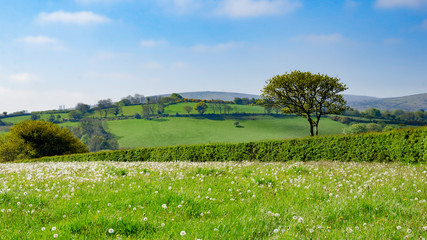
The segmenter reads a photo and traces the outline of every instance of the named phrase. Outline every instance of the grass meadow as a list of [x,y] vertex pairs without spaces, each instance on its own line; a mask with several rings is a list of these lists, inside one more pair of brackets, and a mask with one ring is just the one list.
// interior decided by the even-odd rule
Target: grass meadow
[[291,162],[279,163],[233,162],[202,163],[180,162],[159,163],[153,162],[82,162],[10,163],[0,164],[0,235],[2,239],[299,239],[423,239],[427,237],[427,167],[423,165],[406,165],[391,163],[320,162]]
[[[277,118],[269,116],[258,116],[239,120],[217,120],[186,118],[165,118],[149,120],[141,119],[133,119],[113,121],[108,122],[109,129],[118,139],[121,148],[149,147],[164,146],[187,144],[201,144],[219,142],[243,142],[273,139],[277,139],[301,137],[309,136],[309,125],[306,119],[299,117]],[[341,134],[343,129],[346,125],[327,119],[322,119],[320,122],[319,132],[321,135],[330,134]],[[237,127],[233,124],[238,121],[242,127]]]

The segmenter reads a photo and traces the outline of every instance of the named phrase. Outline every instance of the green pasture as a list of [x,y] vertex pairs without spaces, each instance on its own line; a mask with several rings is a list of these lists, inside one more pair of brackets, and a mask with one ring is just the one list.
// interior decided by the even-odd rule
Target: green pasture
[[[216,120],[188,118],[165,118],[149,120],[141,119],[134,119],[111,121],[108,122],[109,129],[118,139],[121,148],[149,147],[188,144],[198,144],[218,142],[243,142],[273,139],[277,139],[301,137],[309,136],[309,125],[306,119],[298,117],[275,118],[270,116],[259,116],[236,120]],[[322,119],[320,123],[319,130],[319,135],[336,134],[341,134],[343,129],[346,125],[327,119]],[[241,127],[237,127],[233,124],[237,121]]]
[[[3,120],[1,121],[6,122],[16,124],[18,123],[26,120],[30,120],[31,116],[29,115],[24,115],[26,116],[9,117],[1,119]],[[48,120],[51,114],[41,114],[40,117],[41,120]],[[60,118],[68,118],[68,113],[60,113],[56,114],[53,114],[55,117],[56,120],[56,116],[59,115],[62,117]]]
[[426,167],[422,165],[407,165],[392,163],[365,163],[321,161],[317,162],[295,162],[273,163],[245,162],[207,162],[203,163],[185,162],[98,162],[0,163],[0,182],[2,189],[0,204],[0,239],[208,239],[423,239],[427,238]]

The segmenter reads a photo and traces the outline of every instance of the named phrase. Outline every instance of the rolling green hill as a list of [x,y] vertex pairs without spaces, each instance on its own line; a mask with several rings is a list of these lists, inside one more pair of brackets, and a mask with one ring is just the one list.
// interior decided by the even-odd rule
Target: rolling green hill
[[[108,125],[111,132],[118,137],[119,144],[121,148],[151,147],[156,146],[164,146],[184,144],[198,144],[218,142],[244,142],[271,139],[279,139],[309,136],[308,123],[306,119],[298,117],[275,118],[270,116],[259,116],[255,117],[250,117],[245,120],[239,120],[241,127],[235,127],[234,123],[237,120],[216,120],[185,118],[164,118],[151,120],[137,119],[133,119],[113,121],[109,121]],[[320,123],[319,132],[321,135],[330,134],[341,134],[343,129],[346,125],[327,119],[322,119]]]

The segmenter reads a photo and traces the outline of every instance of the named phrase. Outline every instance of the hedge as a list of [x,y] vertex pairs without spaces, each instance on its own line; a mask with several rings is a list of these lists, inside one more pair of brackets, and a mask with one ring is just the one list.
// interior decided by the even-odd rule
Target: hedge
[[46,157],[29,161],[153,161],[192,161],[196,162],[215,161],[241,161],[245,160],[267,162],[296,160],[297,161],[322,160],[368,162],[395,162],[414,163],[427,162],[427,127],[416,128],[397,130],[388,132],[314,137],[241,143],[224,143],[197,145],[184,145],[163,147],[141,148],[81,154]]

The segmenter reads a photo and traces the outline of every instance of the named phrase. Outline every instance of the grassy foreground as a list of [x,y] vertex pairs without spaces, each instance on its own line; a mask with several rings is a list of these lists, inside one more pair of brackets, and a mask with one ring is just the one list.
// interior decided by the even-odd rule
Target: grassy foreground
[[127,163],[120,162],[10,163],[0,165],[0,237],[8,239],[52,239],[232,239],[401,239],[407,237],[414,239],[427,238],[427,167],[423,165],[412,165],[369,163],[322,162],[298,162],[276,163],[241,162],[205,163],[176,162],[172,163],[141,162]]

